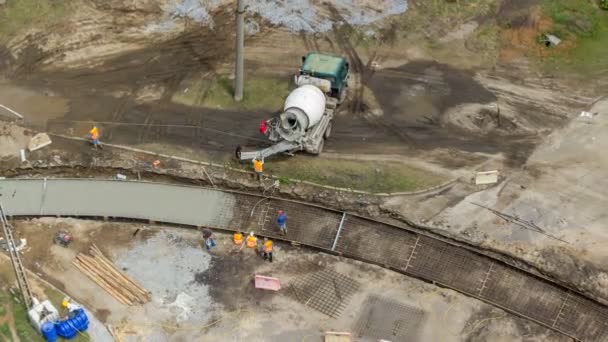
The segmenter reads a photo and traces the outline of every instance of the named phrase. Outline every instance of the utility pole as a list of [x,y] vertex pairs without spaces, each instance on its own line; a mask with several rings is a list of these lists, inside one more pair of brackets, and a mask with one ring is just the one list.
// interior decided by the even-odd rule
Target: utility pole
[[244,69],[244,19],[245,9],[244,0],[237,0],[236,27],[236,52],[235,75],[235,88],[234,98],[236,102],[241,101],[243,97]]

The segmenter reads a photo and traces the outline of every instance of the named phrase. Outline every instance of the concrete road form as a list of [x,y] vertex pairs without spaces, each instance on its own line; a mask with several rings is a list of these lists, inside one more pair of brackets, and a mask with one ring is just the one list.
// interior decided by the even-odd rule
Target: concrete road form
[[[471,296],[581,341],[604,341],[608,339],[608,308],[575,291],[472,250],[407,229],[345,213],[299,202],[270,198],[263,200],[262,196],[205,188],[144,182],[89,179],[0,179],[0,200],[9,216],[64,216],[126,218],[193,226],[203,226],[232,231],[254,232],[259,235],[296,242],[333,253],[380,265]],[[282,236],[276,225],[276,216],[279,209],[287,211],[288,236]]]

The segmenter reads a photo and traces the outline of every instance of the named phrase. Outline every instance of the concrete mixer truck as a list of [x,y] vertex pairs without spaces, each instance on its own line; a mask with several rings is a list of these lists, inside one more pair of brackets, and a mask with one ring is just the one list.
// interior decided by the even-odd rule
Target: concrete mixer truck
[[312,52],[302,58],[302,64],[295,78],[296,88],[288,95],[284,103],[282,113],[277,116],[261,122],[260,131],[273,145],[265,149],[254,151],[244,151],[240,145],[236,150],[236,156],[240,161],[251,160],[255,158],[263,159],[278,153],[292,153],[298,151],[304,151],[317,155],[323,151],[325,139],[329,138],[331,134],[335,108],[346,99],[349,73],[349,65],[345,58]]

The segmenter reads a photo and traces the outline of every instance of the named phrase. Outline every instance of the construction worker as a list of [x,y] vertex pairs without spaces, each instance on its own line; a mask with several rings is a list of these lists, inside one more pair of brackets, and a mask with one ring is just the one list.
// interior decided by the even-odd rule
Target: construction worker
[[71,299],[67,297],[65,297],[62,302],[62,305],[64,312],[67,312],[67,316],[70,317],[72,313],[80,309],[81,307],[71,302]]
[[264,260],[265,260],[269,259],[269,262],[272,262],[273,258],[273,252],[272,254],[273,248],[273,242],[267,238],[264,238],[264,249],[263,256]]
[[95,148],[102,147],[100,146],[99,137],[99,132],[97,127],[96,126],[92,126],[94,127],[90,130],[90,136],[92,143]]
[[256,248],[257,246],[257,238],[255,237],[253,232],[250,232],[250,233],[246,240],[246,247],[249,248]]
[[235,234],[234,232],[233,240],[235,244],[239,246],[243,244],[243,236],[241,232],[236,232]]
[[254,172],[255,170],[257,177],[257,179],[261,181],[262,180],[263,166],[264,163],[263,158],[261,160],[256,157],[256,158],[253,159]]
[[283,210],[279,210],[278,213],[277,220],[277,224],[282,234],[285,235],[287,234],[287,230],[286,225],[287,216],[285,212]]
[[266,120],[262,120],[259,127],[259,130],[262,135],[266,135],[268,128]]
[[202,231],[206,249],[210,252],[211,248],[216,247],[217,245],[213,238],[213,234],[211,230],[208,228],[204,228],[203,231]]

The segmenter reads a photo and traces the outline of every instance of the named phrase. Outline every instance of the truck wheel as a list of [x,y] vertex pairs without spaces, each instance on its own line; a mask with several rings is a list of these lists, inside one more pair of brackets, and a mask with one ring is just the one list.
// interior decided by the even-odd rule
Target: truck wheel
[[332,127],[333,125],[332,121],[330,121],[324,133],[324,138],[327,139],[331,136]]
[[236,158],[240,163],[241,159],[241,153],[242,149],[241,145],[239,145],[236,147],[235,154]]
[[317,150],[313,155],[317,155],[316,156],[320,155],[323,149],[324,145],[324,139],[322,139]]
[[339,94],[338,100],[338,104],[342,104],[346,99],[347,95],[347,88],[345,87],[343,87],[341,92]]

